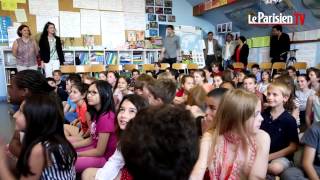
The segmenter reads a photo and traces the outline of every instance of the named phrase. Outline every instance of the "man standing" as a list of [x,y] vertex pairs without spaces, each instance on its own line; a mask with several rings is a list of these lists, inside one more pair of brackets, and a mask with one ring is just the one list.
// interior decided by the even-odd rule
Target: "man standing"
[[276,25],[272,27],[272,34],[270,42],[270,53],[271,61],[272,63],[277,62],[286,62],[287,58],[287,51],[291,50],[290,49],[290,39],[288,34],[282,32],[282,26],[280,25]]
[[172,25],[168,25],[166,29],[167,33],[167,34],[164,40],[160,58],[164,63],[169,63],[171,67],[173,63],[176,63],[178,57],[178,60],[181,60],[180,49],[180,42],[179,37],[175,35],[174,31],[174,27]]
[[234,53],[234,52],[236,45],[234,41],[233,40],[233,35],[230,33],[229,32],[226,36],[226,40],[225,44],[222,49],[222,53],[223,65],[224,69],[227,69],[228,65],[231,65],[233,63],[231,59],[231,58]]
[[203,48],[205,60],[205,64],[207,68],[211,69],[210,67],[212,63],[216,63],[221,64],[221,63],[218,58],[219,54],[219,50],[220,48],[217,40],[213,38],[213,32],[208,32],[208,36],[207,39],[204,40],[204,46],[203,44],[204,50]]

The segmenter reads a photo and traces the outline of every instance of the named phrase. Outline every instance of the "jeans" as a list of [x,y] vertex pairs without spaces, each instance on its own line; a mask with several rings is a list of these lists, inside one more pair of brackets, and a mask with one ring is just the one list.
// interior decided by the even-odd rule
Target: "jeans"
[[224,70],[226,70],[228,66],[233,64],[233,63],[231,59],[226,59],[222,62],[224,63],[223,66]]

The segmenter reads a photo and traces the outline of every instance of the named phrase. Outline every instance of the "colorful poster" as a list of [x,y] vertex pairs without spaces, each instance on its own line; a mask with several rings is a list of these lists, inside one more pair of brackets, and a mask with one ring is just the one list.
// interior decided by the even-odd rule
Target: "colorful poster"
[[15,11],[17,8],[17,0],[1,0],[1,4],[2,10],[7,11]]
[[7,43],[8,41],[8,34],[7,30],[9,26],[12,26],[12,22],[10,17],[8,16],[0,16],[0,43]]

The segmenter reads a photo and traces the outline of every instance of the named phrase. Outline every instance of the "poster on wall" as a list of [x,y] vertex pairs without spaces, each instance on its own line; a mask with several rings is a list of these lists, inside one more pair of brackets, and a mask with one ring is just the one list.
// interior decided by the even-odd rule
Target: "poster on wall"
[[146,6],[154,6],[154,0],[146,0]]
[[158,15],[158,21],[161,22],[166,22],[166,15]]
[[148,14],[148,21],[156,21],[156,15],[154,14]]
[[172,0],[165,0],[164,3],[165,7],[172,7]]
[[146,13],[148,13],[153,14],[154,12],[154,7],[146,7]]
[[163,8],[161,7],[155,7],[155,13],[158,14],[163,14]]
[[168,18],[168,22],[176,22],[176,17],[171,15],[169,15]]
[[164,14],[172,14],[172,8],[164,8]]
[[164,4],[164,0],[155,0],[155,6],[163,6]]

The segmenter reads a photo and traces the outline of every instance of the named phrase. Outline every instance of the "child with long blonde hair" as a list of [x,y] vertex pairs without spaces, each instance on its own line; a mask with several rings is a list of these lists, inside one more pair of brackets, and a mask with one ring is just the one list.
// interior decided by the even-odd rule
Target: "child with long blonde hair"
[[201,142],[199,158],[191,174],[190,179],[202,179],[208,167],[210,178],[211,180],[222,179],[265,179],[267,170],[270,141],[269,135],[260,129],[260,125],[263,119],[261,115],[261,103],[256,95],[245,91],[241,89],[236,89],[234,90],[229,90],[222,98],[219,106],[211,129],[203,135]]

